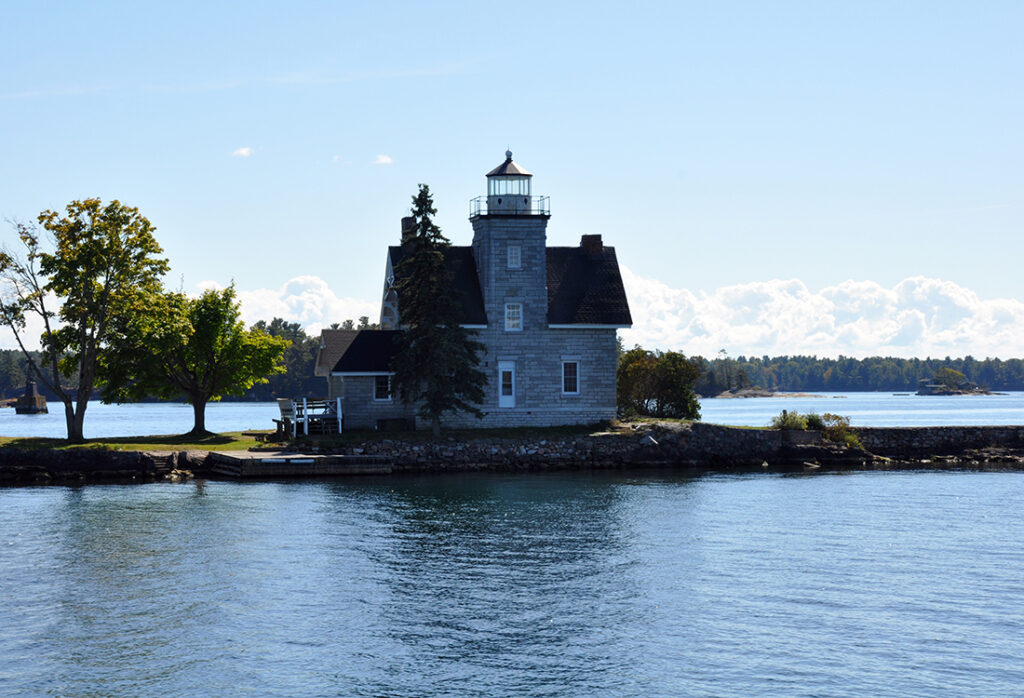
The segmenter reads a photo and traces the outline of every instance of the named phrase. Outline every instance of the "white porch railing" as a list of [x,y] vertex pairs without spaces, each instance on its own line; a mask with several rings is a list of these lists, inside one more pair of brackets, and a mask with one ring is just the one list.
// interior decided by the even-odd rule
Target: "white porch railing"
[[306,436],[313,434],[341,434],[343,430],[343,418],[341,398],[339,397],[334,400],[324,399],[308,399],[294,400],[282,397],[277,400],[281,416],[281,420],[275,420],[279,426],[279,431],[290,432],[291,437],[295,438],[299,435],[301,426],[301,435]]

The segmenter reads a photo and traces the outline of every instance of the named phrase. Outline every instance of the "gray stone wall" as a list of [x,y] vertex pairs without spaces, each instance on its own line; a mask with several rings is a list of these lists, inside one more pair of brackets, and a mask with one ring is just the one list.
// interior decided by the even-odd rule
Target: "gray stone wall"
[[332,376],[329,380],[330,398],[342,397],[343,424],[345,429],[376,429],[378,419],[403,418],[413,418],[414,410],[395,399],[388,401],[374,401],[374,376]]
[[[597,423],[614,419],[616,415],[616,367],[617,357],[615,331],[606,329],[551,329],[536,327],[518,332],[504,332],[503,324],[499,327],[480,331],[478,337],[487,347],[480,366],[488,377],[484,402],[480,408],[486,413],[481,421],[470,415],[455,415],[445,420],[445,425],[470,427],[533,426]],[[515,363],[516,407],[499,407],[498,361],[511,361]],[[562,360],[579,361],[579,395],[567,395],[562,393]]]

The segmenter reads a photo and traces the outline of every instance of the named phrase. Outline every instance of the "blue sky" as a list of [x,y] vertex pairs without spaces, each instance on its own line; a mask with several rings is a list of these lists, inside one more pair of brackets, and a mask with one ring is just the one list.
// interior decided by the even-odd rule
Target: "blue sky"
[[418,182],[432,186],[442,228],[455,244],[469,243],[468,200],[485,192],[484,173],[501,162],[506,145],[535,176],[534,192],[551,195],[550,245],[576,245],[581,233],[602,233],[626,269],[636,327],[626,339],[693,353],[922,354],[1024,356],[1024,310],[1019,269],[1024,253],[1024,3],[783,3],[302,3],[7,3],[0,55],[0,217],[24,220],[78,198],[97,196],[136,205],[153,223],[174,269],[167,282],[190,291],[235,280],[250,318],[281,314],[310,328],[377,311],[386,245],[394,243]]

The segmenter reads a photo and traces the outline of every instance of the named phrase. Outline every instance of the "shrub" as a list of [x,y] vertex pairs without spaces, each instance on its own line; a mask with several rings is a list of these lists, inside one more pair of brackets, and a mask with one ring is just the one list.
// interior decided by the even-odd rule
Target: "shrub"
[[786,430],[795,430],[814,429],[823,431],[825,439],[837,443],[842,443],[855,448],[863,449],[863,445],[855,433],[851,430],[849,417],[828,413],[821,415],[812,412],[805,414],[783,410],[781,414],[771,419],[771,428]]
[[864,449],[863,445],[858,436],[854,433],[851,432],[844,435],[844,441],[846,445],[850,447],[855,448],[862,450]]
[[850,446],[863,449],[863,446],[856,434],[850,429],[850,421],[849,417],[829,413],[825,413],[822,417],[824,424],[824,431],[826,439],[839,443],[844,443]]
[[807,428],[807,421],[805,417],[796,412],[790,412],[784,410],[777,416],[772,418],[771,423],[771,427],[776,429],[791,430],[803,430]]

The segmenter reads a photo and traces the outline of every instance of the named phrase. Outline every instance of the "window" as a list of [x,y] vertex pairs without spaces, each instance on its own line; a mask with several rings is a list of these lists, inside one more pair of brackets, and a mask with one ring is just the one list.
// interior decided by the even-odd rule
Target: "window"
[[522,303],[506,303],[505,308],[505,331],[520,331],[523,329],[522,318]]
[[562,394],[580,394],[579,375],[579,361],[562,361]]
[[384,375],[375,376],[374,385],[374,400],[379,401],[389,401],[392,399],[391,392],[390,376]]
[[517,245],[509,245],[507,249],[507,267],[510,269],[517,269],[521,268],[521,247]]

